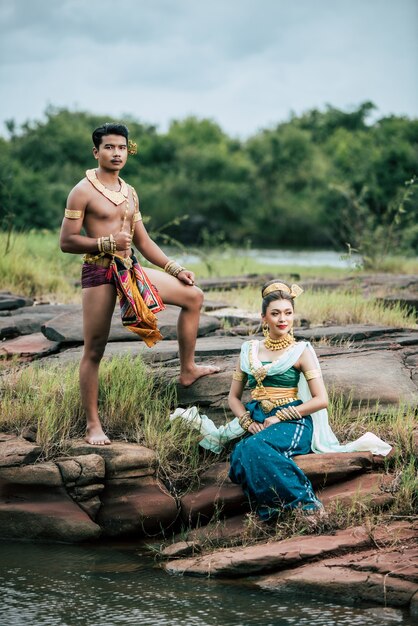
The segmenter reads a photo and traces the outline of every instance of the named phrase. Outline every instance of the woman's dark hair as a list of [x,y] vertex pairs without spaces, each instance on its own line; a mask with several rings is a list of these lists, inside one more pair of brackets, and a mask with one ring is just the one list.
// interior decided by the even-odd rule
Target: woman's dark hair
[[[288,300],[291,304],[294,310],[294,298],[287,292],[279,289],[269,293],[264,298],[262,295],[262,315],[265,315],[268,307],[271,302],[278,300]],[[291,287],[279,279],[275,279],[265,283],[262,288],[261,291],[262,294],[267,287],[275,283],[282,283],[289,287],[289,292]]]
[[108,122],[97,128],[93,131],[92,135],[92,139],[95,147],[98,149],[101,143],[102,137],[111,134],[119,135],[125,137],[128,144],[128,136],[129,132],[127,127],[123,124]]

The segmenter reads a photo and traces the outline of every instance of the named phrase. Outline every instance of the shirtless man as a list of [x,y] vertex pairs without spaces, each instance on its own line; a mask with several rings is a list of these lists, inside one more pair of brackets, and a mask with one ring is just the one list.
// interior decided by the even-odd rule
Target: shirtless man
[[[203,296],[202,291],[194,285],[194,274],[175,263],[170,264],[170,260],[149,236],[141,219],[135,190],[118,177],[128,158],[128,129],[123,124],[107,123],[93,131],[93,154],[98,163],[97,169],[86,172],[86,176],[70,192],[60,234],[60,247],[63,252],[78,254],[83,253],[93,260],[83,265],[82,284],[82,297],[84,340],[84,350],[80,365],[80,387],[82,403],[86,412],[87,422],[86,441],[91,444],[102,445],[111,443],[102,428],[98,413],[98,377],[99,367],[107,342],[117,294],[114,282],[105,267],[93,264],[101,252],[115,251],[121,257],[130,258],[132,242],[145,258],[153,264],[169,272],[173,275],[153,269],[146,269],[146,274],[157,289],[163,302],[181,307],[177,326],[180,358],[180,383],[189,386],[200,377],[217,372],[218,368],[198,366],[194,359],[196,339]],[[80,234],[83,227],[85,234]]]

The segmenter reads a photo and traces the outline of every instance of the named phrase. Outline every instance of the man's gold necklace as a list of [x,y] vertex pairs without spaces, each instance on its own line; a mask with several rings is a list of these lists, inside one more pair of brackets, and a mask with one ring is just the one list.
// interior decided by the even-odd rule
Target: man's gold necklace
[[98,179],[97,174],[95,169],[91,169],[86,171],[86,177],[89,181],[97,190],[114,204],[119,205],[125,201],[128,201],[128,186],[124,180],[118,177],[120,184],[120,191],[115,191],[108,188]]
[[89,181],[97,190],[114,204],[117,206],[124,202],[126,202],[124,214],[122,219],[121,232],[125,225],[127,216],[129,209],[129,197],[128,186],[124,180],[118,177],[120,184],[120,191],[115,191],[108,188],[98,179],[96,169],[86,170],[86,177]]
[[265,347],[269,350],[276,351],[283,350],[289,347],[296,342],[295,341],[294,337],[288,334],[283,337],[276,340],[271,338],[270,334],[265,338],[264,343]]

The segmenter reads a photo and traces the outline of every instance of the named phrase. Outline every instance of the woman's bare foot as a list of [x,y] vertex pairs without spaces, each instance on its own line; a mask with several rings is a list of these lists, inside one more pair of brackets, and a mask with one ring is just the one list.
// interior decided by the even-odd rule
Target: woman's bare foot
[[111,443],[110,439],[107,437],[102,428],[101,425],[87,427],[86,432],[86,439],[85,437],[86,442],[92,445],[102,446],[103,445],[110,445]]
[[220,368],[215,366],[201,366],[196,365],[190,370],[188,370],[180,374],[179,383],[185,387],[190,386],[197,380],[202,377],[220,372]]

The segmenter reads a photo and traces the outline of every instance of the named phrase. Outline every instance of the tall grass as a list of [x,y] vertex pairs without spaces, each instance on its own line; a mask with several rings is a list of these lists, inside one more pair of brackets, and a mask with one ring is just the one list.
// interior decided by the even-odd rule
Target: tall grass
[[[55,233],[39,231],[32,231],[27,233],[11,233],[9,249],[6,254],[0,255],[0,271],[1,281],[0,288],[31,297],[46,297],[52,300],[66,302],[77,298],[77,291],[74,286],[74,281],[80,276],[80,256],[61,253],[59,246],[59,234]],[[0,245],[2,250],[6,250],[8,235],[0,231]]]
[[[406,307],[398,303],[389,307],[376,298],[371,297],[366,299],[360,291],[330,290],[312,291],[305,291],[298,299],[296,303],[296,312],[301,318],[306,319],[314,326],[323,325],[372,324],[385,325],[400,328],[416,328],[415,314]],[[227,303],[255,313],[260,312],[261,304],[261,296],[259,287],[248,286],[239,290],[229,291],[211,291],[211,300],[219,299]]]
[[[170,410],[176,405],[176,388],[173,382],[159,384],[158,372],[151,372],[139,357],[115,357],[103,360],[100,372],[99,413],[105,430],[112,439],[124,440],[141,444],[154,450],[157,454],[160,475],[178,488],[187,488],[197,476],[204,462],[199,452],[198,442],[199,436],[195,431],[185,427],[181,420],[169,421]],[[37,431],[37,442],[42,448],[44,458],[51,458],[64,452],[68,439],[85,437],[85,418],[80,399],[77,365],[71,364],[64,366],[35,364],[21,370],[15,369],[3,375],[1,382],[1,404],[0,431],[20,433],[24,428],[31,427]]]
[[[9,233],[0,231],[0,245],[3,253],[0,257],[0,289],[8,290],[32,297],[45,297],[63,302],[73,301],[79,299],[79,290],[74,287],[74,282],[80,278],[81,255],[65,254],[59,250],[59,233],[48,231],[31,231],[24,233],[13,232]],[[318,277],[327,278],[342,278],[348,275],[349,270],[343,268],[279,265],[273,265],[259,262],[255,259],[245,255],[228,246],[226,250],[214,248],[201,254],[201,260],[194,263],[189,263],[188,267],[195,272],[198,279],[213,276],[220,277],[249,274],[273,274],[284,277],[297,276],[304,278]],[[418,260],[395,256],[385,259],[385,266],[379,267],[379,271],[399,273],[418,273]]]

